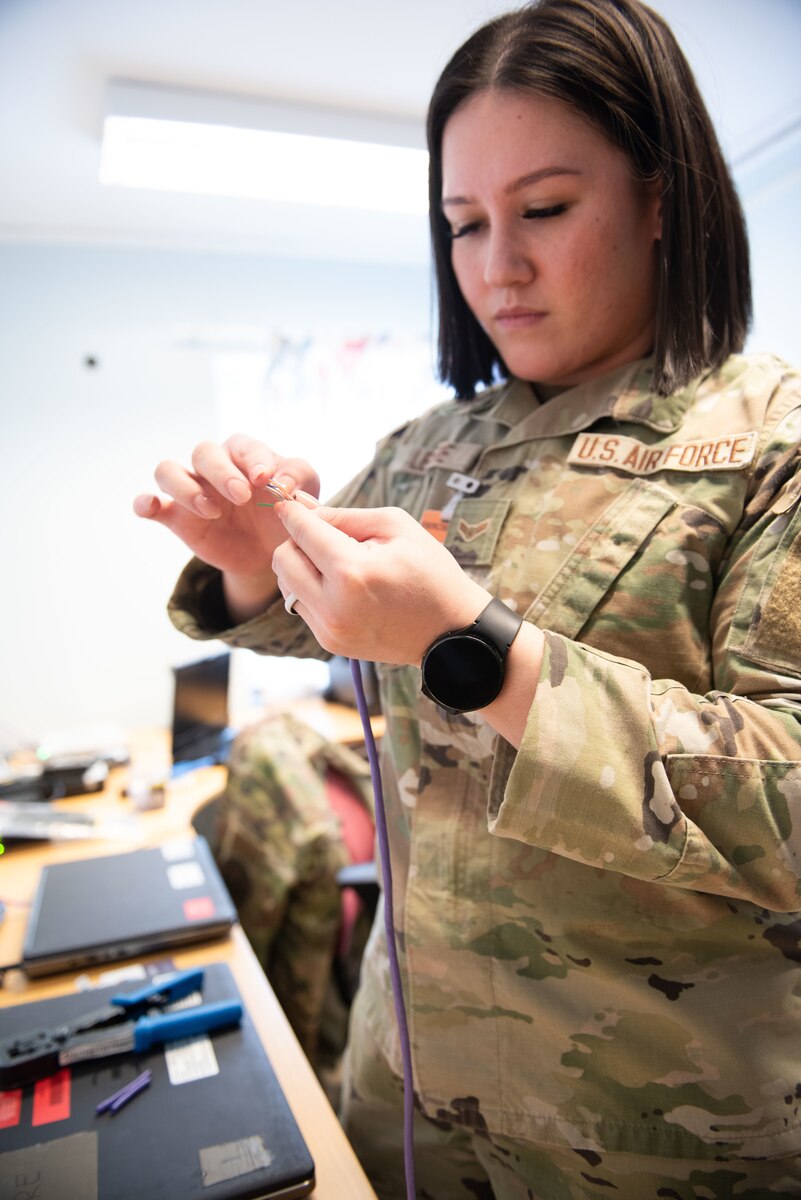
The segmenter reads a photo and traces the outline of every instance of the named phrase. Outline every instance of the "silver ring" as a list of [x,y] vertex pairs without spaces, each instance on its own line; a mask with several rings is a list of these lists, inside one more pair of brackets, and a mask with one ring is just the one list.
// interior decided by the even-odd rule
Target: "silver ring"
[[285,598],[284,606],[287,613],[291,615],[297,615],[294,611],[294,605],[298,602],[298,597],[295,593],[289,592]]

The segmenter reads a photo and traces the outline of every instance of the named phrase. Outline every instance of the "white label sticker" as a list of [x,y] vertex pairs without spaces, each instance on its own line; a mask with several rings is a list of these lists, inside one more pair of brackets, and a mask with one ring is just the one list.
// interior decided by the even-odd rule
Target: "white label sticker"
[[205,1034],[196,1037],[170,1042],[165,1048],[165,1059],[170,1080],[173,1085],[179,1085],[214,1076],[219,1074],[219,1067],[211,1040]]
[[200,887],[205,884],[205,877],[202,867],[197,861],[176,863],[169,866],[167,870],[168,879],[172,887],[177,890]]
[[97,986],[101,987],[112,986],[117,986],[121,983],[130,982],[145,981],[148,976],[143,964],[132,964],[132,965],[105,971],[99,977]]
[[160,849],[165,860],[173,862],[195,858],[195,849],[193,840],[189,838],[176,838],[163,843]]

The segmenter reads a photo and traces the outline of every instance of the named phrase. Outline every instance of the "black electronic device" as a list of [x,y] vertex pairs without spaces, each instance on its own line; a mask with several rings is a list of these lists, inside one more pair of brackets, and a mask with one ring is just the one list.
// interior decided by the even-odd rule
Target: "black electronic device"
[[74,756],[62,756],[48,760],[34,773],[29,772],[0,784],[0,799],[31,803],[39,801],[48,802],[67,797],[89,794],[102,790],[108,778],[109,764],[105,758],[97,754]]
[[466,713],[485,707],[497,697],[503,684],[506,655],[524,619],[494,597],[472,624],[459,630],[449,631],[437,638],[426,651],[422,663],[422,692],[452,714]]
[[115,961],[227,934],[236,920],[236,911],[205,839],[196,837],[176,839],[158,847],[50,864],[43,867],[27,926],[22,966],[33,977]]
[[193,763],[203,760],[226,762],[235,733],[229,725],[229,698],[230,652],[226,652],[174,668],[174,692],[171,751],[174,764]]

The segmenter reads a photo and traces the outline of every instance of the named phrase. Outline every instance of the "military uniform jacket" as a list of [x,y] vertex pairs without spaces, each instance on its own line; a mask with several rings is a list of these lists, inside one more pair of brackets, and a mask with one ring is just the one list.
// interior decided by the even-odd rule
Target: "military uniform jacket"
[[[368,469],[333,502],[353,506],[401,505],[440,537],[468,574],[547,632],[542,674],[519,752],[495,734],[479,714],[452,716],[421,695],[419,669],[378,665],[388,729],[382,752],[398,940],[412,1041],[416,1090],[425,1113],[531,1142],[696,1158],[774,1156],[801,1151],[801,378],[774,357],[739,357],[665,400],[649,391],[650,365],[643,361],[541,403],[530,385],[514,380],[465,402],[447,402],[388,437]],[[184,572],[170,605],[174,622],[193,637],[215,636],[268,654],[323,655],[306,626],[277,603],[265,614],[231,631],[211,628],[206,613],[217,573],[195,561]],[[376,927],[362,972],[371,1029],[399,1073],[400,1063],[382,933]]]

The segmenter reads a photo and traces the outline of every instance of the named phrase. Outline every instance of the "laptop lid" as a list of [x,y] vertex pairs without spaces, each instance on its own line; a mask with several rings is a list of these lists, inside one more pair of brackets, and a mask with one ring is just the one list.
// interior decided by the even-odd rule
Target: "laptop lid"
[[[37,1083],[0,1094],[0,1200],[20,1196],[19,1180],[37,1181],[37,1196],[74,1200],[286,1200],[307,1196],[314,1186],[314,1164],[247,1011],[240,1026],[154,1048],[146,1053],[77,1063]],[[79,993],[3,1009],[3,1037],[53,1027],[95,1009],[120,992],[139,990],[141,982]],[[228,967],[219,963],[205,966],[202,1003],[241,998]],[[152,1083],[115,1115],[96,1115],[96,1105],[136,1078],[146,1068],[152,1072]]]
[[42,869],[27,926],[23,955],[23,968],[33,977],[137,956],[164,948],[226,935],[236,918],[236,911],[206,841],[200,836],[172,840],[157,848],[142,848],[129,852],[48,865]]
[[175,763],[195,760],[224,750],[230,741],[229,720],[230,651],[218,655],[173,668],[174,688],[172,731],[172,756]]

